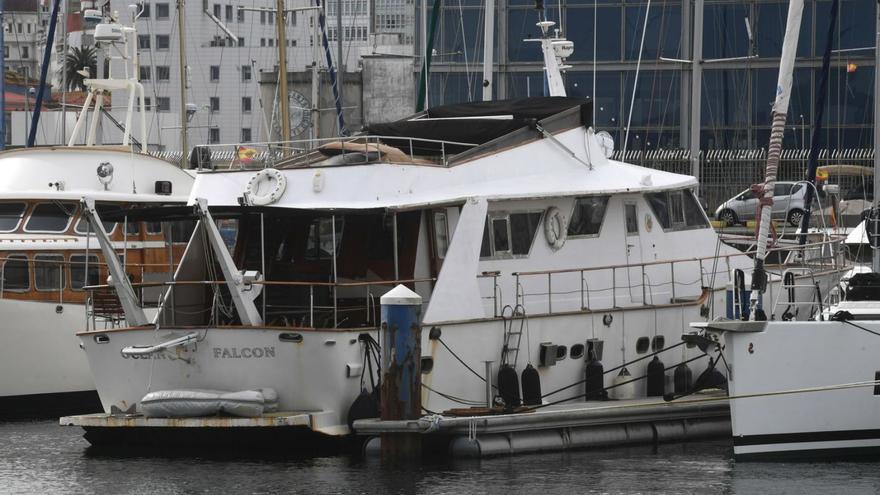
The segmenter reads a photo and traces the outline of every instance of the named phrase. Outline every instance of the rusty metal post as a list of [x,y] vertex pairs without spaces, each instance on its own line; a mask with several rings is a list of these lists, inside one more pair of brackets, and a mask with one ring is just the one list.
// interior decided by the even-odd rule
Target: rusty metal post
[[[380,415],[382,420],[400,420],[417,419],[422,416],[421,412],[420,347],[421,337],[420,318],[422,298],[417,294],[401,284],[382,296],[380,300],[381,305],[382,371]],[[413,434],[383,434],[381,440],[381,455],[383,459],[390,460],[419,457],[421,453],[421,438],[419,433]]]

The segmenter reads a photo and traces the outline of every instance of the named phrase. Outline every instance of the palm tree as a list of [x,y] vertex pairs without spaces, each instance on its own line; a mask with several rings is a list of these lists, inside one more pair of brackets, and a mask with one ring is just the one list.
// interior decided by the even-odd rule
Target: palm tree
[[90,77],[96,77],[97,73],[97,61],[95,48],[90,46],[82,47],[70,47],[65,59],[65,63],[63,69],[66,73],[66,78],[67,90],[86,90],[84,82],[85,77],[79,71],[87,67]]

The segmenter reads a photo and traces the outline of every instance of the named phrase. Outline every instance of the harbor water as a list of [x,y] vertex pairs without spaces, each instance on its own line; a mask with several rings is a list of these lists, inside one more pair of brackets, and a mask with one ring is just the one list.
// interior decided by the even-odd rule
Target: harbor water
[[721,441],[543,454],[485,459],[478,461],[384,465],[377,461],[351,456],[268,458],[241,457],[226,452],[192,453],[171,456],[141,455],[136,451],[107,453],[90,449],[78,428],[61,428],[53,421],[0,423],[0,494],[189,494],[214,493],[393,494],[499,494],[522,493],[561,494],[719,493],[756,494],[880,494],[880,471],[876,462],[770,463],[733,462],[730,441]]

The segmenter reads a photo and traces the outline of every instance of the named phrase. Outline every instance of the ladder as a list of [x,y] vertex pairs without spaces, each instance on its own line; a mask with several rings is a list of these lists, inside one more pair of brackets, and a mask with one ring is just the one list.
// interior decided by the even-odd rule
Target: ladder
[[524,307],[519,303],[514,307],[507,305],[502,309],[501,315],[504,328],[504,333],[500,364],[501,366],[510,365],[515,367],[518,358],[526,316]]

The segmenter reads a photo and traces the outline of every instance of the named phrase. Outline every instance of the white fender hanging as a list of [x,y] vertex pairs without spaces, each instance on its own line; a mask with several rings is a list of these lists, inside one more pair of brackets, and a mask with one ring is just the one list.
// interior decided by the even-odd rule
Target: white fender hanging
[[556,207],[549,207],[546,211],[544,221],[544,234],[547,241],[550,246],[554,251],[559,249],[564,245],[567,234],[567,222],[560,210]]
[[275,203],[283,196],[286,188],[286,178],[279,170],[272,168],[268,168],[259,171],[250,179],[245,188],[245,194],[248,204],[256,206],[263,206]]

